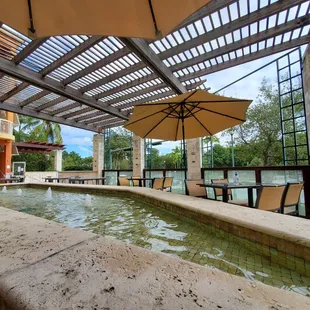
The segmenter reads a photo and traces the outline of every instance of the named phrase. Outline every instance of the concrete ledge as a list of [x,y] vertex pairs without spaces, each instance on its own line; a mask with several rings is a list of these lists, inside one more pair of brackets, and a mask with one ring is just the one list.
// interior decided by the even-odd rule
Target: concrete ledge
[[[310,309],[310,298],[259,283],[252,283],[242,278],[219,271],[202,267],[191,263],[120,242],[110,237],[102,237],[89,233],[65,227],[53,222],[0,207],[1,270],[0,275],[0,309],[29,309],[33,310],[66,309],[178,309],[254,309],[299,309]],[[22,243],[14,248],[14,244],[22,238]]]

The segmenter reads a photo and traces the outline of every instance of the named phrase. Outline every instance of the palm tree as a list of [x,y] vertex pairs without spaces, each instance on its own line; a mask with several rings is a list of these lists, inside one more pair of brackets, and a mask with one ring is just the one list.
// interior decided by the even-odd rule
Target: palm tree
[[44,142],[55,143],[61,144],[63,141],[61,133],[61,129],[60,125],[46,120],[42,120],[34,118],[27,116],[20,116],[20,124],[18,134],[19,138],[26,138],[32,140]]

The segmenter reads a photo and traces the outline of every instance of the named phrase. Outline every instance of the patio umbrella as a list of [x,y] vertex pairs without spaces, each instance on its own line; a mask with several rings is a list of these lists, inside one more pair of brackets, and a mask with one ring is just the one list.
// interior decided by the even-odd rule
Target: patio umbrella
[[34,37],[45,37],[49,36],[73,34],[96,35],[109,35],[121,37],[135,37],[155,39],[164,36],[170,32],[185,19],[206,4],[212,0],[112,0],[5,0],[0,0],[0,21],[27,35]]
[[129,121],[123,126],[142,138],[146,138],[159,139],[171,141],[182,140],[183,150],[183,163],[186,168],[186,161],[185,140],[198,137],[211,136],[223,130],[245,122],[245,116],[248,108],[252,101],[226,97],[217,95],[201,90],[196,90],[179,95],[169,99],[143,104],[136,105]]

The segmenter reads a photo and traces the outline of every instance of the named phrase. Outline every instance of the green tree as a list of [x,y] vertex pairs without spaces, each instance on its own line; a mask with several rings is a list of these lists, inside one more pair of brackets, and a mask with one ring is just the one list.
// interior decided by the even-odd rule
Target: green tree
[[61,133],[61,129],[60,125],[46,120],[42,120],[26,116],[22,116],[24,117],[20,118],[19,135],[21,132],[27,133],[27,138],[31,140],[38,141],[42,142],[57,143],[61,144],[63,141]]
[[280,125],[278,94],[277,88],[265,79],[263,79],[260,89],[256,104],[252,104],[248,110],[246,118],[248,120],[242,125],[233,127],[234,134],[237,145],[242,144],[249,146],[248,150],[253,156],[252,161],[255,157],[262,159],[263,165],[278,165],[282,163],[281,140],[281,123]]

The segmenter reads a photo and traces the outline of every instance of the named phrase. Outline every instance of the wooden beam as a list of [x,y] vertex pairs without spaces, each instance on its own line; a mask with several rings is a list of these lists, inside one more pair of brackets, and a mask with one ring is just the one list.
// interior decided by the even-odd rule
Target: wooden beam
[[112,105],[122,101],[126,100],[139,96],[158,90],[162,88],[167,87],[164,83],[160,83],[146,88],[140,89],[142,90],[136,91],[131,93],[116,97],[116,98],[106,101],[105,103],[109,105]]
[[[87,114],[88,115],[83,115],[76,118],[77,117],[73,118],[76,119],[74,120],[78,122],[93,118],[97,116],[102,116],[102,112],[98,111],[95,111],[95,112]],[[110,116],[108,113],[106,116]]]
[[101,68],[106,65],[123,57],[130,53],[130,50],[126,47],[123,48],[108,56],[81,70],[70,76],[62,81],[63,85],[67,85],[81,78],[82,77],[87,75]]
[[62,116],[62,117],[66,119],[71,118],[73,118],[75,116],[90,112],[94,111],[93,110],[92,108],[88,107],[84,108],[81,108],[80,110],[66,114]]
[[159,100],[165,97],[172,96],[170,95],[175,95],[175,92],[172,90],[170,90],[168,91],[154,95],[151,96],[146,98],[139,99],[133,102],[127,103],[118,107],[121,109],[125,109],[123,108],[131,107],[131,105],[133,110],[134,105],[140,104],[153,101],[155,100]]
[[216,28],[204,34],[169,49],[157,55],[162,60],[186,51],[194,47],[205,43],[207,38],[208,42],[223,36],[236,30],[273,15],[297,5],[297,4],[301,4],[305,0],[296,0],[292,1],[278,1],[254,12],[243,16],[221,27]]
[[62,97],[57,98],[46,103],[41,105],[35,109],[38,113],[39,112],[45,109],[49,108],[53,106],[55,106],[60,103],[67,100],[67,98],[60,96]]
[[135,80],[113,88],[109,90],[102,92],[94,96],[94,98],[98,100],[104,98],[122,91],[136,86],[150,81],[155,79],[158,78],[156,74],[155,73],[151,73],[151,74],[144,76],[141,78]]
[[41,75],[26,68],[19,66],[13,65],[15,64],[5,59],[0,59],[0,70],[13,77],[54,93],[65,97],[74,101],[79,102],[93,108],[118,117],[127,121],[128,117],[122,113],[117,109],[109,106],[103,103],[98,104],[95,99],[87,95],[83,95],[78,91],[72,87],[68,87],[64,88],[62,84],[56,80],[52,79],[47,76],[43,79]]
[[35,110],[25,107],[26,108],[21,108],[18,106],[2,102],[0,102],[0,109],[3,110],[12,112],[23,115],[41,119],[69,126],[83,129],[91,131],[97,132],[97,130],[94,126],[87,125],[80,123],[74,122],[76,121],[67,120],[61,117],[57,117],[41,112],[36,112]]
[[109,122],[107,121],[108,122],[97,123],[93,125],[97,128],[100,127],[102,127],[103,129],[108,128],[117,127],[122,125],[126,122],[123,121],[125,120],[115,119]]
[[169,68],[161,61],[155,53],[143,39],[129,38],[121,38],[122,42],[131,49],[132,53],[133,52],[159,76],[163,81],[177,93],[180,94],[186,92],[185,88],[173,74]]
[[56,110],[54,112],[48,113],[53,116],[56,115],[57,115],[70,110],[80,106],[81,104],[75,102],[66,106]]
[[13,61],[16,65],[23,61],[26,58],[31,54],[38,48],[48,40],[50,38],[46,37],[48,38],[39,38],[32,41],[21,51],[13,58]]
[[210,67],[202,70],[185,75],[180,77],[181,82],[195,78],[200,77],[223,70],[249,62],[281,52],[285,51],[289,49],[309,43],[310,39],[310,35],[307,35],[300,38],[295,39],[284,43],[261,50],[257,52],[253,53],[231,60]]
[[[111,116],[109,115],[99,116],[101,115],[95,115],[97,116],[93,116],[89,118],[88,118],[87,122],[84,118],[83,121],[83,123],[92,124],[105,120],[111,118]],[[82,121],[78,119],[74,119],[76,120],[75,121],[80,122]]]
[[25,107],[24,106],[28,105],[33,102],[40,99],[41,98],[47,95],[48,93],[49,95],[49,91],[45,90],[42,91],[34,95],[19,103],[20,108],[21,107]]
[[[310,16],[299,18],[272,28],[263,32],[260,32],[249,37],[240,40],[234,43],[232,43],[209,52],[190,59],[186,61],[182,62],[170,67],[173,71],[177,71],[212,59],[217,57],[240,49],[260,42],[279,35],[284,34],[297,28],[310,24]],[[208,40],[208,36],[206,35],[206,39]]]
[[194,23],[194,22],[203,18],[208,15],[210,15],[217,11],[221,10],[222,8],[227,7],[231,4],[237,1],[235,0],[213,0],[207,4],[199,10],[194,13],[184,20],[174,31],[189,25],[190,24]]
[[146,67],[146,66],[143,62],[139,62],[134,65],[131,66],[119,71],[109,75],[92,83],[80,88],[79,91],[81,91],[83,93],[101,86],[124,76],[131,73],[135,73],[134,72]]
[[61,66],[84,52],[93,46],[97,44],[102,41],[105,38],[101,36],[93,36],[88,39],[76,47],[71,50],[67,53],[49,65],[42,69],[40,73],[44,76],[55,70]]
[[5,101],[11,97],[12,97],[23,90],[27,87],[29,86],[29,84],[25,82],[22,83],[12,89],[8,92],[4,94],[0,97],[0,101]]

